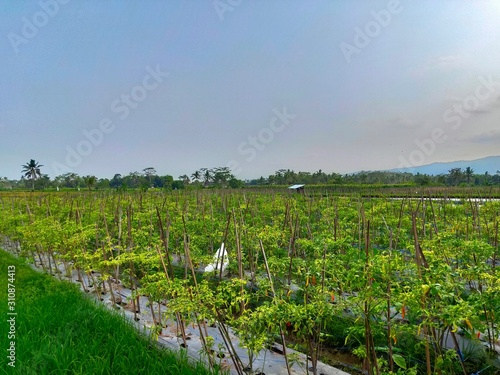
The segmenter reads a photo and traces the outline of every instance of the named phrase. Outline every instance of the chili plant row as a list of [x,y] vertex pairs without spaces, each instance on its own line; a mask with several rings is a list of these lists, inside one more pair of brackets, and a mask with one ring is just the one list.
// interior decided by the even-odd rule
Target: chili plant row
[[[498,365],[500,305],[500,274],[498,266],[498,221],[500,206],[499,201],[468,198],[456,200],[430,196],[423,190],[419,197],[371,198],[356,196],[312,196],[267,192],[201,191],[175,192],[97,192],[48,194],[36,193],[20,196],[0,195],[0,234],[20,245],[20,253],[60,279],[76,271],[84,289],[110,292],[114,301],[122,284],[134,291],[132,302],[141,295],[149,299],[152,314],[158,327],[168,318],[174,318],[181,328],[189,323],[197,326],[209,365],[216,366],[214,340],[206,332],[206,324],[215,324],[224,338],[234,368],[241,374],[252,369],[252,363],[261,350],[276,341],[282,344],[288,370],[295,359],[286,352],[287,345],[300,348],[308,354],[307,371],[315,374],[324,350],[342,347],[360,358],[363,370],[371,374],[468,374],[472,372],[495,373]],[[228,334],[229,327],[236,331],[249,356],[249,363],[244,363],[238,357]],[[221,268],[222,259],[213,256],[224,243],[229,261],[227,269]],[[201,272],[214,261],[213,272]],[[166,305],[166,314],[159,308]]]

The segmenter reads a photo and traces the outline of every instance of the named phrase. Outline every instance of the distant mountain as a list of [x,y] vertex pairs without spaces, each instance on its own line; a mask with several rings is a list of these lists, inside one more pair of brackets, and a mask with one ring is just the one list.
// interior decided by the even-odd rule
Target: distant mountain
[[475,174],[484,174],[486,171],[490,174],[496,174],[497,170],[500,170],[500,156],[492,156],[474,160],[465,160],[450,162],[440,162],[409,168],[400,168],[388,170],[392,172],[409,172],[414,174],[418,173],[432,175],[447,174],[450,169],[455,168],[459,168],[463,169],[470,167],[473,169]]

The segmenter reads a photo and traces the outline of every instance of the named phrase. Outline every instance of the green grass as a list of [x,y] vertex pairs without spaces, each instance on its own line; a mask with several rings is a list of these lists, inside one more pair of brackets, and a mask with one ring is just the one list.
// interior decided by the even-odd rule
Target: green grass
[[[197,374],[211,374],[200,364],[191,364],[184,355],[159,348],[145,337],[141,336],[134,327],[118,314],[98,305],[81,293],[76,285],[59,281],[47,275],[35,271],[18,259],[0,249],[0,317],[0,348],[2,352],[0,367],[0,373],[29,375],[54,374],[171,374],[179,375]],[[8,366],[7,352],[9,347],[7,313],[7,293],[8,275],[7,268],[10,264],[16,266],[16,357],[15,368]]]

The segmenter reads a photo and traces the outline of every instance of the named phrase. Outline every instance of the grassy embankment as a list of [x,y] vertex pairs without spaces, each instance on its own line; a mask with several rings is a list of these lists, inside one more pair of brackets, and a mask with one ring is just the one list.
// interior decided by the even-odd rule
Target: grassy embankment
[[[90,299],[82,294],[76,285],[56,280],[49,276],[35,271],[18,259],[0,249],[0,347],[2,351],[0,373],[5,374],[39,375],[48,374],[164,374],[187,375],[210,374],[201,364],[189,364],[186,356],[159,348],[138,333],[136,329],[119,315],[97,305]],[[15,367],[9,366],[8,351],[11,341],[8,336],[10,330],[8,310],[8,266],[15,266],[15,343],[16,352]]]

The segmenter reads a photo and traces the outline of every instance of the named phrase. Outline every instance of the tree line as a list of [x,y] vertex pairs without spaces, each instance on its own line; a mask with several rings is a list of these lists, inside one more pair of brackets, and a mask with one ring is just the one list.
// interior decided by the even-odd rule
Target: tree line
[[159,175],[153,167],[144,168],[141,172],[135,171],[125,175],[117,173],[111,178],[98,178],[94,175],[81,176],[72,172],[59,175],[52,179],[42,171],[43,165],[32,159],[22,167],[20,180],[10,180],[5,177],[0,178],[0,189],[27,189],[34,190],[57,189],[87,189],[91,190],[98,189],[142,189],[146,190],[152,188],[172,190],[183,189],[188,186],[195,187],[238,188],[244,186],[244,181],[239,180],[233,175],[228,167],[202,168],[189,175],[185,174],[180,176],[176,179],[170,175]]
[[146,167],[141,172],[135,171],[125,175],[117,173],[111,178],[98,178],[93,175],[81,176],[75,173],[67,173],[51,178],[42,172],[43,165],[32,159],[27,163],[21,166],[21,178],[17,180],[10,180],[5,177],[0,178],[0,189],[27,189],[34,190],[57,189],[138,189],[146,190],[151,188],[173,190],[188,188],[240,188],[246,186],[281,186],[295,184],[330,185],[351,184],[415,185],[420,186],[487,186],[500,185],[500,169],[494,174],[487,173],[477,174],[471,167],[461,168],[452,168],[446,174],[432,175],[404,172],[376,171],[363,171],[351,174],[326,173],[320,169],[315,172],[296,171],[289,169],[281,169],[266,177],[244,181],[237,178],[228,167],[201,168],[190,174],[182,174],[176,179],[170,175],[159,175],[154,167]]
[[477,186],[500,185],[500,169],[493,175],[488,173],[480,174],[475,173],[471,167],[465,168],[452,168],[446,174],[432,175],[418,173],[382,171],[363,171],[351,174],[325,173],[321,169],[315,172],[298,172],[288,169],[280,169],[267,178],[262,177],[248,182],[251,185],[275,185],[308,184],[320,185],[355,184],[405,185],[428,186]]

